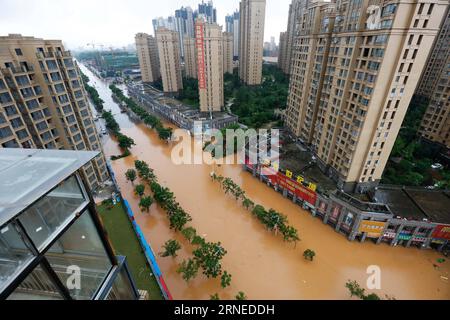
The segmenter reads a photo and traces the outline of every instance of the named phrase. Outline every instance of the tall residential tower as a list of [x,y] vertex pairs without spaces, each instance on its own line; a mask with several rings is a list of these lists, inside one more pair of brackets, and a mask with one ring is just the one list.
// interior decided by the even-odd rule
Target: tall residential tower
[[239,77],[246,85],[257,85],[261,84],[262,78],[262,65],[264,34],[265,11],[266,1],[264,0],[242,0],[240,3],[240,25],[239,30],[240,34],[239,39],[240,43],[239,48]]
[[160,68],[164,92],[174,94],[183,89],[181,67],[180,61],[178,32],[170,30],[166,28],[158,28],[156,32],[156,36],[160,66]]
[[303,14],[299,16],[299,28],[291,64],[291,77],[285,123],[292,133],[310,146],[317,157],[319,166],[345,190],[361,192],[374,187],[378,184],[429,53],[440,26],[448,1],[436,0],[429,1],[421,0],[417,1],[401,0],[396,2],[381,0],[367,0],[359,1],[339,0],[334,3],[321,1],[301,2]]
[[135,37],[136,49],[142,77],[142,82],[148,82],[152,83],[160,78],[160,69],[157,44],[154,37],[145,33],[138,33]]
[[203,112],[210,112],[220,111],[224,104],[223,87],[223,48],[222,29],[219,25],[206,22],[200,18],[196,22],[195,28],[196,32],[197,59],[198,69],[198,80],[200,104],[200,110]]
[[82,171],[85,175],[90,186],[93,190],[101,183],[109,178],[100,140],[93,119],[87,96],[82,83],[80,71],[70,52],[65,50],[61,40],[47,40],[31,37],[25,37],[17,34],[0,37],[0,147],[15,148],[60,149],[73,150],[84,150],[101,151],[94,159],[82,167]]
[[[416,94],[427,99],[428,106],[420,126],[419,133],[425,138],[443,145],[450,149],[450,10],[447,8],[446,18],[443,22],[441,29],[436,39],[420,81]],[[425,9],[425,3],[422,8],[423,13]]]

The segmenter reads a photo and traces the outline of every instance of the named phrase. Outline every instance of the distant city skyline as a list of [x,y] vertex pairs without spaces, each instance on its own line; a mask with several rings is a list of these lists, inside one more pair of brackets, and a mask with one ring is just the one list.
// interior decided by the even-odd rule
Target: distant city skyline
[[[162,2],[139,0],[131,0],[125,3],[118,0],[98,0],[94,1],[80,0],[70,3],[66,0],[42,0],[38,1],[24,0],[2,0],[2,9],[0,13],[0,35],[6,35],[10,33],[19,33],[25,36],[32,36],[43,38],[61,39],[68,48],[73,50],[82,47],[87,47],[88,42],[105,46],[105,51],[109,46],[118,47],[128,46],[133,43],[135,34],[141,32],[153,34],[152,19],[158,17],[165,17],[174,15],[176,9],[189,6],[195,11],[202,0],[171,0]],[[279,38],[279,33],[286,29],[290,0],[267,0],[264,41],[270,41],[271,37]],[[225,32],[225,16],[234,12],[239,9],[239,0],[217,0],[212,2],[217,10],[217,23],[222,26]]]

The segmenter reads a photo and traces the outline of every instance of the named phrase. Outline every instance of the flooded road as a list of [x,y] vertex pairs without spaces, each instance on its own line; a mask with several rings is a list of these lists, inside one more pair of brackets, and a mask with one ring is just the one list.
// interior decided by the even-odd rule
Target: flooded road
[[[295,247],[269,232],[238,203],[229,195],[224,194],[218,183],[211,181],[209,174],[214,168],[210,165],[174,165],[171,160],[171,144],[159,140],[157,134],[142,124],[134,124],[126,114],[121,114],[119,107],[111,100],[109,86],[81,65],[82,70],[90,79],[104,101],[106,110],[111,109],[121,127],[123,133],[133,138],[136,144],[131,150],[132,156],[111,162],[124,197],[128,199],[135,213],[136,218],[153,250],[159,252],[164,242],[170,239],[177,239],[183,246],[176,258],[157,258],[170,292],[175,299],[208,299],[211,294],[218,293],[221,299],[232,299],[241,290],[251,299],[349,299],[349,294],[345,286],[347,279],[355,280],[365,287],[367,277],[366,270],[371,264],[381,267],[381,290],[372,290],[382,297],[387,294],[398,299],[450,299],[450,285],[448,280],[450,269],[450,262],[438,263],[437,259],[443,256],[434,251],[355,242],[350,242],[320,220],[274,191],[237,165],[216,166],[216,172],[231,178],[243,188],[250,199],[268,208],[273,208],[287,216],[290,224],[298,229],[301,240]],[[179,263],[190,256],[193,248],[181,235],[170,230],[168,220],[162,209],[153,203],[149,213],[142,213],[137,204],[139,199],[134,194],[132,184],[126,181],[124,172],[133,166],[136,159],[144,160],[154,169],[160,183],[173,191],[181,205],[192,217],[190,224],[209,241],[220,242],[228,252],[222,261],[223,269],[232,274],[232,286],[221,290],[219,279],[207,279],[200,273],[188,285],[176,271]],[[104,135],[104,151],[107,157],[121,153],[115,141]],[[301,255],[306,248],[317,252],[313,262],[307,261]]]

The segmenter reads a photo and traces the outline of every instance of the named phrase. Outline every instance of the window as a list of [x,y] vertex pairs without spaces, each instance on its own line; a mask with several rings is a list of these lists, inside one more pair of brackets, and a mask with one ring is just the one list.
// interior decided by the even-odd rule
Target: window
[[423,8],[424,7],[424,3],[421,3],[418,10],[418,14],[422,14]]
[[15,51],[16,55],[20,56],[24,55],[23,54],[20,48],[16,48]]
[[0,128],[0,139],[6,138],[12,136],[12,132],[10,128],[8,127],[3,127],[5,128]]
[[427,19],[425,20],[424,20],[423,24],[423,28],[427,28],[428,23],[428,19]]
[[25,267],[31,260],[34,257],[27,245],[26,245],[17,231],[12,222],[0,228],[0,259],[1,263],[0,272],[0,291],[3,286]]
[[57,287],[49,277],[47,273],[43,269],[39,264],[19,285],[7,298],[7,300],[62,300],[63,298],[57,288]]
[[12,101],[12,99],[9,93],[7,92],[3,92],[5,93],[0,93],[0,103],[4,103],[4,104]]
[[428,9],[427,14],[430,15],[432,13],[434,6],[433,2],[432,5],[431,3]]
[[135,300],[134,291],[132,285],[130,281],[130,277],[126,269],[122,267],[113,284],[110,291],[107,296],[107,300]]
[[80,289],[67,288],[73,298],[83,300],[92,298],[112,267],[111,263],[88,210],[86,210],[73,224],[52,246],[45,255],[50,264],[57,274],[63,284],[66,285],[70,273],[66,273],[67,267],[75,265],[79,268],[81,276],[81,283],[83,284]]
[[422,41],[423,35],[419,35],[417,42],[417,45],[420,45]]

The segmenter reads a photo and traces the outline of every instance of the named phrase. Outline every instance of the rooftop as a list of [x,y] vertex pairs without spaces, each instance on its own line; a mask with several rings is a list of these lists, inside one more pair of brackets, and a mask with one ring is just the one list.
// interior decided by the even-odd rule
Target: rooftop
[[93,158],[98,155],[98,151],[81,151],[30,149],[0,148],[0,226],[4,224],[30,205]]
[[374,196],[377,201],[387,204],[395,216],[399,216],[408,219],[421,220],[426,219],[432,222],[450,224],[450,195],[448,191],[440,190],[429,190],[424,188],[404,187],[405,188],[380,185],[376,191]]

